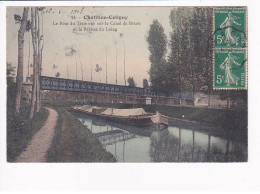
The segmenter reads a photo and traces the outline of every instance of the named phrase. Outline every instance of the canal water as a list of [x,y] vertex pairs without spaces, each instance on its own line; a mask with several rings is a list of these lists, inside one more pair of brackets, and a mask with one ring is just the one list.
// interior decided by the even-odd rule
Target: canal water
[[101,119],[99,120],[93,117],[82,117],[77,115],[78,119],[92,131],[100,141],[108,152],[114,155],[118,162],[243,162],[247,161],[247,146],[242,143],[232,141],[223,137],[218,137],[208,134],[208,133],[190,129],[168,126],[168,128],[161,130],[153,130],[128,126],[110,122]]

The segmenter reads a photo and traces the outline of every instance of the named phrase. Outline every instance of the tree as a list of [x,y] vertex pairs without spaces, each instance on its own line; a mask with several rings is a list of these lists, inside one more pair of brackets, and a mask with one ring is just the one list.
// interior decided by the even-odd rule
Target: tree
[[189,16],[189,43],[190,47],[189,52],[190,52],[189,61],[191,75],[190,80],[192,94],[193,100],[193,106],[195,102],[195,92],[199,91],[201,87],[205,85],[205,65],[206,67],[205,60],[205,51],[207,47],[206,43],[208,42],[204,40],[202,42],[201,36],[208,36],[205,32],[204,28],[205,24],[205,9],[203,8],[193,8],[192,11]]
[[[76,56],[75,57],[76,66],[75,64],[76,71],[76,81],[77,79],[77,56],[76,58],[77,50],[72,46],[68,47],[66,47],[65,50],[65,56],[70,57]],[[92,80],[92,74],[91,75],[91,82]],[[90,71],[92,72],[92,70]]]
[[206,67],[206,74],[205,72],[207,90],[208,94],[208,105],[210,108],[211,104],[211,94],[213,90],[213,83],[212,85],[213,77],[213,66],[211,62],[211,60],[213,56],[213,40],[214,34],[211,34],[210,36],[210,32],[213,26],[213,18],[212,14],[213,10],[211,7],[210,9],[206,9],[206,16],[205,20],[208,21],[205,25],[205,31],[207,31],[209,35],[207,41],[207,49],[205,53]]
[[202,89],[210,91],[212,86],[212,67],[211,63],[212,53],[212,38],[211,30],[212,26],[212,8],[178,8],[171,11],[170,18],[170,22],[172,29],[170,43],[170,50],[168,60],[168,66],[167,73],[168,71],[169,88],[176,91],[180,92],[180,98],[182,92],[188,92],[192,94],[194,100],[195,92],[201,91]]
[[101,72],[102,71],[102,67],[100,67],[97,63],[96,66],[95,71],[100,74],[99,75],[100,83],[101,83],[100,71]]
[[[195,91],[201,91],[208,92],[209,104],[210,107],[210,103],[212,88],[212,64],[213,42],[213,36],[212,31],[213,21],[212,14],[213,8],[194,8],[193,16],[191,20],[192,26],[191,30],[192,40],[191,38],[192,44],[192,49],[194,65],[194,83]],[[206,37],[203,39],[200,37]]]
[[36,101],[37,95],[36,97],[37,88],[38,70],[38,65],[39,63],[38,58],[37,35],[37,22],[36,18],[37,12],[37,8],[33,7],[31,9],[31,18],[32,24],[31,29],[33,48],[33,85],[32,89],[31,106],[29,116],[29,117],[31,120],[34,114]]
[[15,97],[16,89],[16,84],[14,80],[15,78],[15,72],[14,74],[15,70],[14,71],[15,67],[11,67],[13,66],[9,63],[7,63],[6,69],[7,89],[7,110],[13,110],[8,112],[9,115],[9,112],[13,112],[14,105],[15,99],[16,95]]
[[173,10],[172,10],[169,17],[172,29],[170,41],[170,52],[168,58],[168,65],[167,70],[168,74],[167,75],[169,82],[168,86],[171,90],[180,92],[179,93],[179,104],[181,104],[181,95],[182,91],[187,89],[186,86],[187,82],[185,83],[187,75],[187,62],[189,51],[187,51],[188,47],[187,46],[188,42],[187,38],[188,38],[187,30],[188,30],[187,22],[187,18],[186,14],[187,14],[189,10],[186,10],[190,8],[178,8]]
[[15,73],[13,72],[15,72],[14,68],[15,70],[15,67],[11,67],[13,66],[9,63],[7,63],[6,69],[7,83],[8,86],[14,84],[15,84],[14,79]]
[[[125,62],[126,58],[125,53],[125,43],[124,39],[123,39],[124,47],[124,81],[126,86],[126,82],[125,69],[125,64],[126,66]],[[124,37],[124,34],[122,33],[120,33],[120,38],[122,38]]]
[[21,18],[20,16],[16,15],[14,15],[15,22],[20,24],[20,28],[18,32],[18,64],[16,81],[17,85],[16,90],[15,109],[15,114],[19,114],[20,105],[21,99],[21,91],[23,79],[23,70],[24,44],[24,33],[27,31],[29,31],[29,26],[28,19],[27,21],[28,15],[29,7],[25,7],[23,11],[23,17]]
[[115,72],[116,70],[115,74],[116,72],[116,86],[117,84],[117,40],[115,37],[113,41],[115,45],[115,51],[116,53],[115,58],[116,62],[115,60],[116,64],[116,67]]
[[37,10],[36,15],[38,17],[34,19],[37,19],[37,32],[38,56],[38,61],[37,76],[37,82],[36,103],[36,112],[39,112],[40,110],[41,103],[40,92],[40,80],[42,65],[42,53],[44,44],[43,39],[43,21],[40,20],[40,16],[39,12],[41,12],[41,14],[43,14],[42,11],[44,8],[45,7],[37,7],[36,10]]
[[128,86],[132,87],[136,87],[136,84],[133,77],[129,77],[127,81],[128,82]]
[[31,10],[31,33],[32,37],[33,53],[33,84],[32,88],[31,105],[29,116],[31,120],[33,116],[36,108],[36,112],[39,112],[40,108],[40,78],[42,67],[42,60],[43,40],[43,34],[42,36],[43,25],[42,21],[40,19],[39,12],[40,12],[45,8],[43,7],[32,7]]
[[156,91],[162,91],[166,88],[166,84],[167,82],[165,74],[166,74],[166,65],[167,65],[166,61],[165,56],[167,45],[167,39],[162,26],[157,20],[153,20],[153,22],[150,26],[146,40],[148,44],[148,48],[150,52],[150,56],[149,59],[151,63],[151,66],[148,72],[150,76],[151,88]]
[[58,78],[60,77],[60,72],[56,72],[55,77]]
[[148,88],[149,86],[148,80],[145,78],[143,80],[143,88]]

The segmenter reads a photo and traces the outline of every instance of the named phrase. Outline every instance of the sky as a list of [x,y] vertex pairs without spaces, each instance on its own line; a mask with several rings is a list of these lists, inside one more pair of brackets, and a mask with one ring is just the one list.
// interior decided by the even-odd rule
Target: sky
[[[148,71],[150,67],[149,54],[148,46],[146,40],[146,36],[153,19],[157,19],[162,25],[168,38],[171,30],[169,19],[170,12],[174,7],[46,7],[45,12],[40,17],[43,21],[43,30],[44,42],[42,68],[42,75],[54,77],[58,71],[61,78],[76,79],[76,71],[78,80],[82,80],[82,75],[84,81],[91,81],[91,66],[92,68],[92,81],[106,83],[106,60],[107,64],[108,84],[116,84],[116,60],[117,62],[117,80],[119,85],[124,85],[124,59],[125,57],[126,79],[133,76],[137,86],[142,87],[143,78],[149,79]],[[13,18],[15,13],[22,17],[23,7],[7,7],[7,62],[12,64],[15,68],[17,65],[17,43],[19,24],[16,24]],[[24,39],[24,80],[28,73],[28,69],[27,65],[32,63],[32,46],[30,43],[30,59],[29,56],[29,37],[31,41],[31,33],[26,32]],[[78,51],[73,56],[67,56],[71,47]],[[105,31],[89,31],[90,27],[95,28],[103,28]],[[95,71],[96,63],[103,69],[99,72]],[[100,17],[115,17],[111,19],[107,18],[97,19]],[[86,24],[78,26],[78,22],[82,22]],[[81,32],[75,32],[78,28],[82,28]],[[72,21],[76,25],[69,25]],[[57,67],[53,69],[53,63]],[[32,72],[32,68],[30,68],[30,75]],[[31,15],[29,10],[29,20]],[[106,21],[109,25],[104,25]],[[123,25],[124,21],[128,25]],[[125,47],[125,56],[124,53],[124,45]],[[82,65],[83,75],[81,72]],[[130,25],[134,23],[138,25]],[[119,34],[123,34],[122,38]],[[117,19],[121,17],[121,20]]]

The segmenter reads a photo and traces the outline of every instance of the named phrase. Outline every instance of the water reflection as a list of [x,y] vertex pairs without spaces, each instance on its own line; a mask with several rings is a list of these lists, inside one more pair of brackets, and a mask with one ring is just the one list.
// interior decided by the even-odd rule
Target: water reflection
[[151,139],[151,144],[150,155],[153,162],[224,162],[247,161],[247,153],[245,145],[240,144],[230,140],[213,136],[209,134],[198,132],[194,130],[182,129],[180,128],[170,127],[164,131],[157,131],[152,134]]
[[[78,116],[79,120],[91,130],[96,136],[107,150],[114,155],[118,162],[233,162],[237,161],[238,162],[247,161],[247,148],[245,144],[239,143],[229,139],[217,137],[210,134],[189,129],[184,129],[171,126],[163,130],[149,130],[142,128],[135,128],[90,117],[82,117]],[[147,130],[145,133],[142,131]]]

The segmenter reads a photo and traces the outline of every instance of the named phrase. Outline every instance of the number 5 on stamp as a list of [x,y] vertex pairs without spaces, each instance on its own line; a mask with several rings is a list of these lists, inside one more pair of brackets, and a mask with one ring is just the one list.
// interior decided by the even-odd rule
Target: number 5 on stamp
[[246,58],[247,54],[245,49],[240,50],[234,49],[215,49],[214,54],[214,88],[219,89],[246,89],[247,84],[246,83],[246,67],[247,63]]

